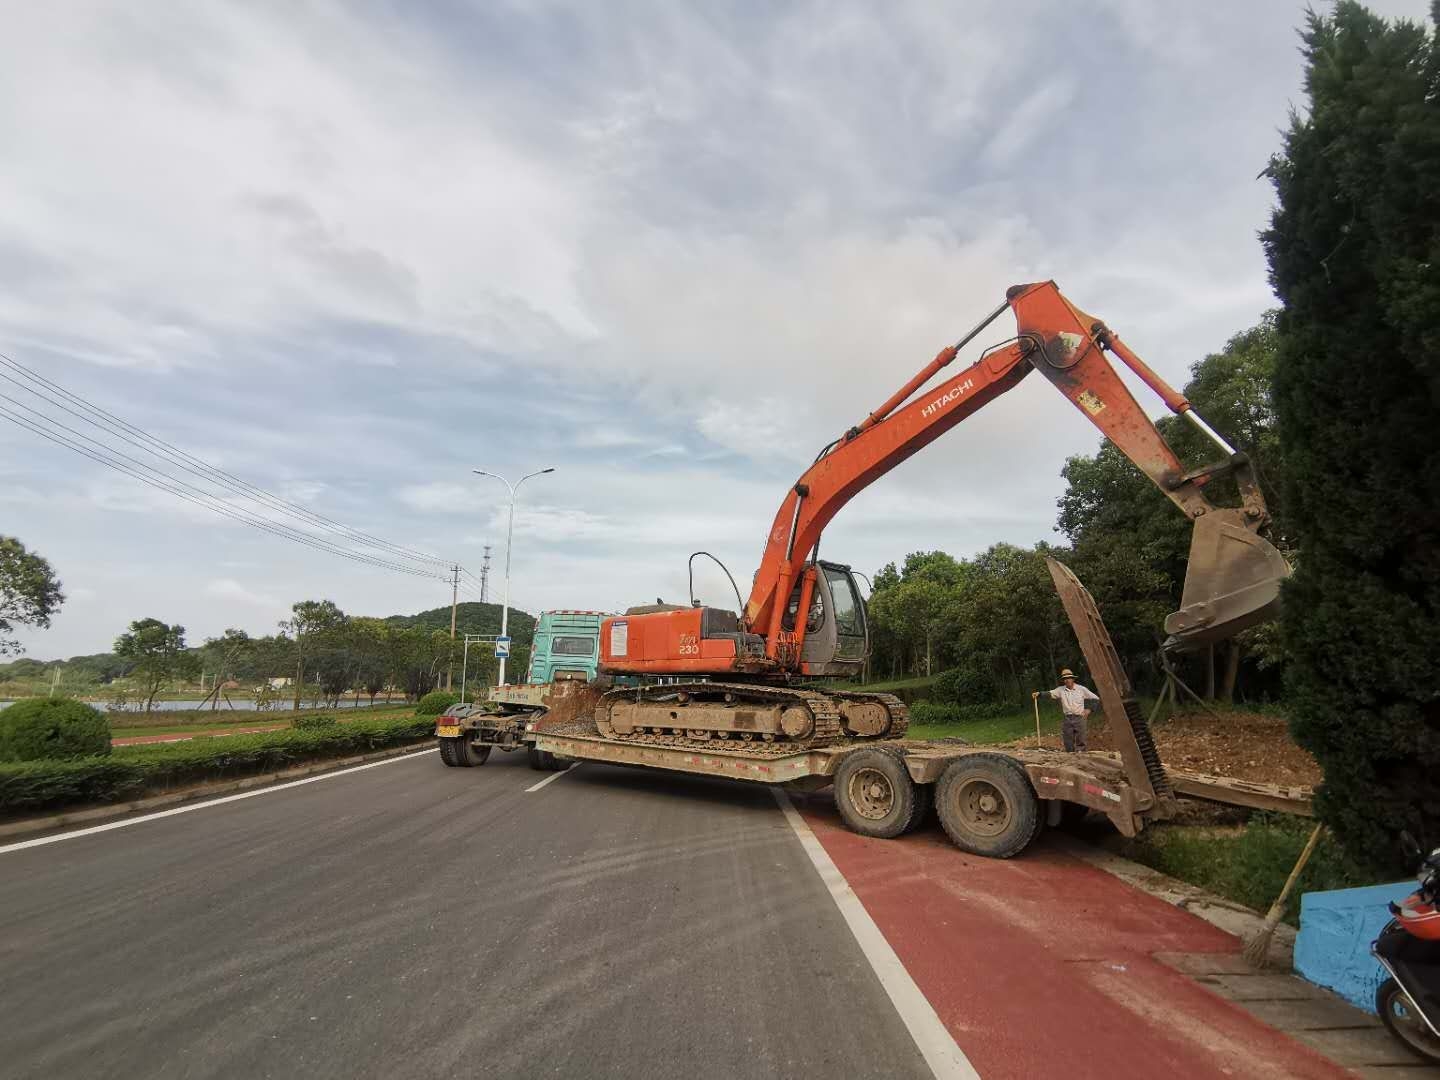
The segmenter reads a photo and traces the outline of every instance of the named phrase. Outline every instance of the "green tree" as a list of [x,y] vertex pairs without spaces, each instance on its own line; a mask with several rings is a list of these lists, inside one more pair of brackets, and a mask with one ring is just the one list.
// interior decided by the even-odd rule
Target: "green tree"
[[216,708],[225,682],[234,676],[254,647],[254,640],[242,629],[228,628],[221,637],[207,639],[200,651],[204,667],[213,672],[215,676],[214,690],[211,700],[211,709]]
[[1274,289],[1282,301],[1274,392],[1287,473],[1286,514],[1300,557],[1286,590],[1282,631],[1291,660],[1287,681],[1296,739],[1315,754],[1325,772],[1316,810],[1355,857],[1397,872],[1406,870],[1393,837],[1404,826],[1429,846],[1440,843],[1440,649],[1440,443],[1434,428],[1440,401],[1440,49],[1433,31],[1406,21],[1386,22],[1350,0],[1341,0],[1330,15],[1311,14],[1303,34],[1307,110],[1294,116],[1269,170],[1279,201],[1264,239]]
[[133,663],[132,676],[139,682],[146,712],[151,712],[156,695],[175,681],[197,675],[200,669],[200,658],[186,649],[184,627],[178,624],[172,626],[152,618],[131,622],[129,631],[116,638],[114,649],[116,655]]
[[45,558],[27,550],[16,538],[0,536],[0,656],[16,654],[21,649],[12,634],[16,625],[48,628],[50,619],[64,601],[61,585]]
[[357,617],[350,620],[349,631],[355,667],[357,689],[362,689],[369,695],[370,705],[374,704],[375,697],[388,686],[390,677],[388,638],[392,631],[384,620],[366,617]]
[[329,600],[307,600],[292,604],[292,618],[280,623],[280,628],[289,634],[294,644],[295,673],[292,705],[295,710],[299,708],[300,699],[306,664],[311,652],[316,651],[325,635],[343,625],[346,617],[336,604]]

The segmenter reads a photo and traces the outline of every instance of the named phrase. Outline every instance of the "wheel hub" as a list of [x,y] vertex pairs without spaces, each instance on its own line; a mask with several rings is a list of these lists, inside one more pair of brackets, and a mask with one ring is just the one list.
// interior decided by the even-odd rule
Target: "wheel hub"
[[966,827],[976,833],[985,836],[995,836],[1003,833],[1010,824],[1013,812],[1000,789],[986,779],[977,777],[967,780],[958,791],[958,806],[959,814]]
[[870,820],[883,820],[894,810],[896,793],[888,777],[878,770],[871,768],[857,769],[849,781],[850,801],[857,813]]

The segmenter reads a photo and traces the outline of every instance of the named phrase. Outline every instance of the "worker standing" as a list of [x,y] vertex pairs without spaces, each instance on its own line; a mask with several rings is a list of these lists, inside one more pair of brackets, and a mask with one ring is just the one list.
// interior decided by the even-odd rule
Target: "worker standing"
[[1059,702],[1063,712],[1062,731],[1062,740],[1066,752],[1087,750],[1086,723],[1091,712],[1087,702],[1100,700],[1098,696],[1088,688],[1078,683],[1072,671],[1067,668],[1059,672],[1063,684],[1051,690],[1032,692],[1032,697],[1037,699],[1043,694]]

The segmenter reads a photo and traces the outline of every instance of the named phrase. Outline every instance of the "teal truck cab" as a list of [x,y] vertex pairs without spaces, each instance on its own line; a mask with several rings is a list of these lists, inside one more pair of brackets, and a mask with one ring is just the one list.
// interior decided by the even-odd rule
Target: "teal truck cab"
[[598,671],[598,647],[601,623],[606,615],[595,611],[558,610],[541,613],[533,637],[530,662],[526,682],[532,684],[546,684],[562,679],[579,679],[592,682]]
[[600,627],[606,613],[596,611],[558,610],[542,612],[535,626],[526,682],[492,687],[480,702],[455,704],[438,718],[437,731],[442,759],[446,765],[465,767],[483,764],[494,747],[506,752],[526,748],[532,767],[546,769],[558,766],[552,755],[534,749],[533,721],[546,712],[572,712],[579,699],[573,694],[594,680],[598,673]]

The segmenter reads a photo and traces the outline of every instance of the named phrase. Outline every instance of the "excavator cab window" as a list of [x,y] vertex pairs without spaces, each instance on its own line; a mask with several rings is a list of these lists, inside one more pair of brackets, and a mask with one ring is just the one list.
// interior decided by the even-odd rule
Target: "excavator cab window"
[[864,637],[865,632],[863,608],[855,592],[854,582],[850,574],[838,568],[825,566],[823,570],[829,585],[834,617],[838,634],[843,637]]
[[[825,610],[822,592],[818,587],[812,594],[809,615],[806,624],[806,634],[812,634],[818,632],[825,622]],[[782,622],[782,628],[787,631],[793,631],[795,627],[795,618],[800,599],[801,582],[797,582],[790,596]]]

